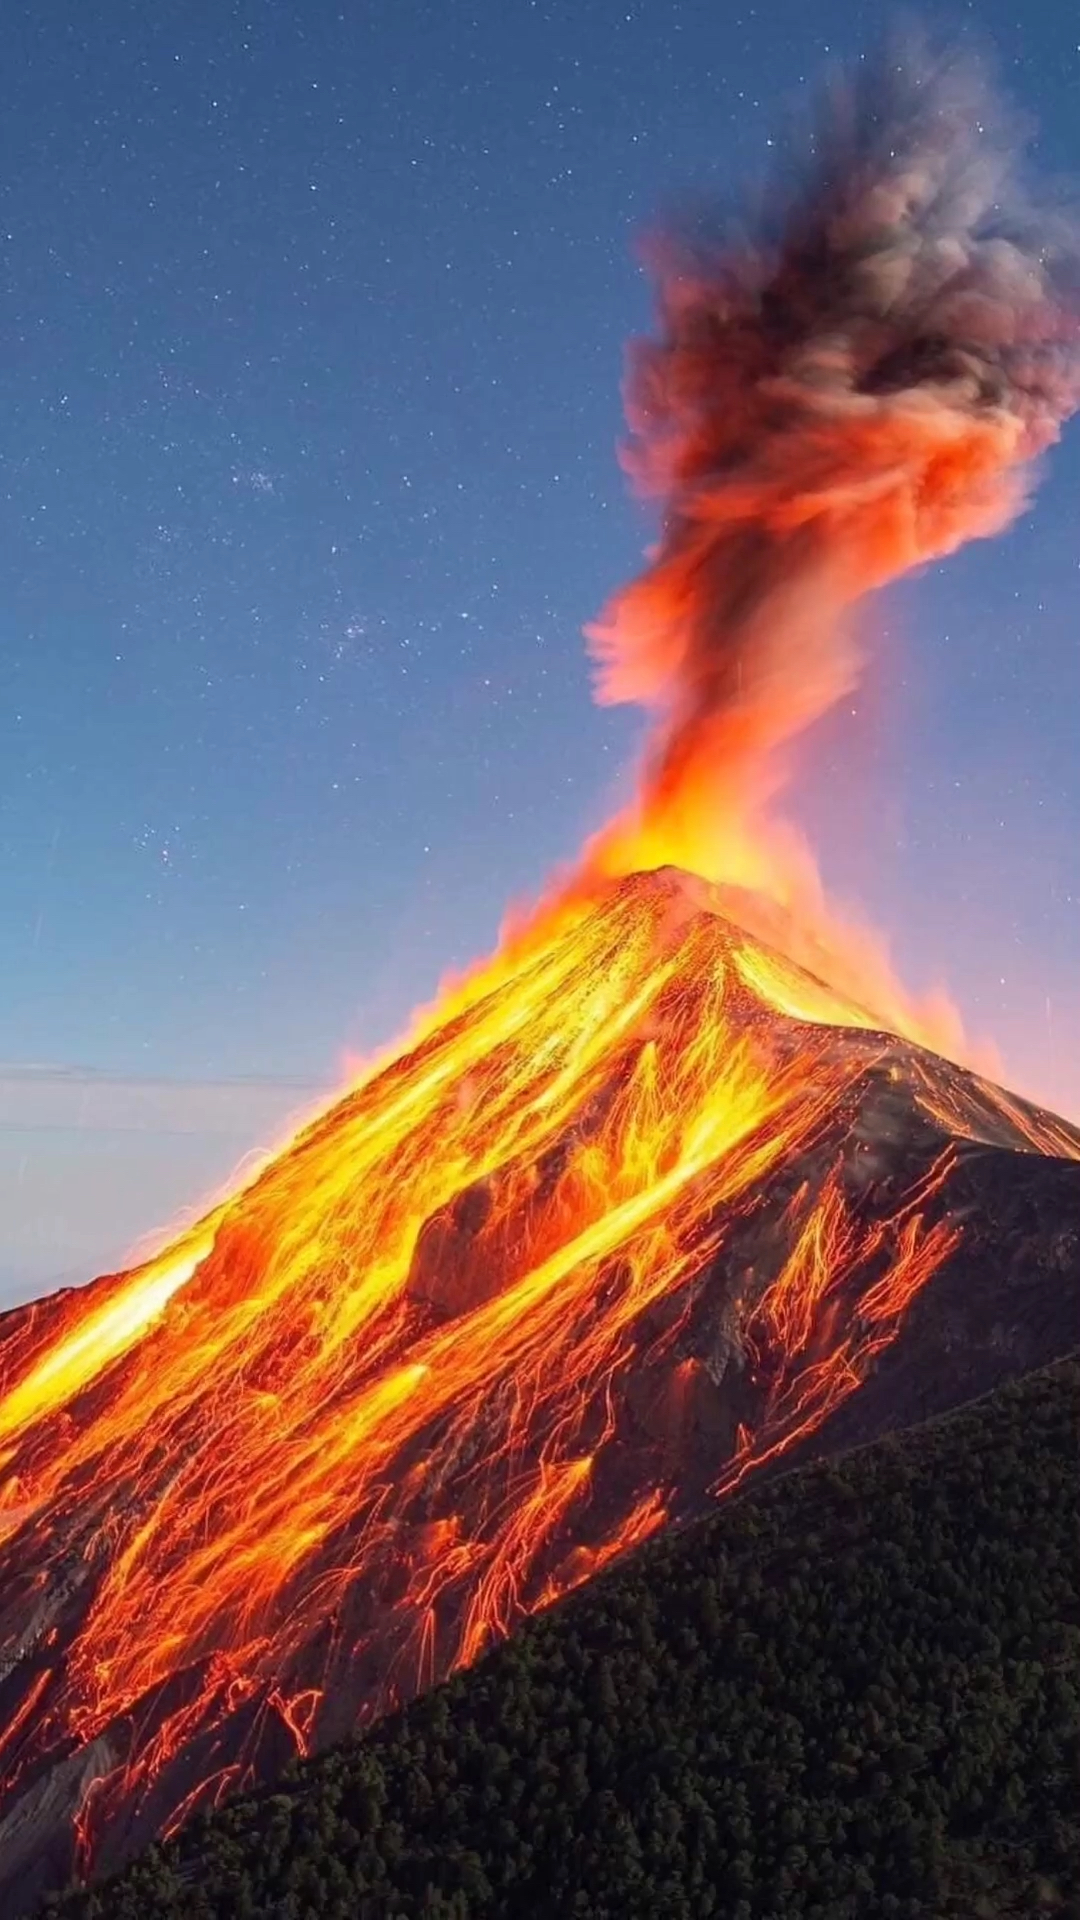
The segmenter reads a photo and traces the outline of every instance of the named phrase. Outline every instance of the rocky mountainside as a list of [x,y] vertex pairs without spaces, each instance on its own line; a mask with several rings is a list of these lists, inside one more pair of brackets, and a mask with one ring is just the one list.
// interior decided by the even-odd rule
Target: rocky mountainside
[[145,1267],[13,1312],[0,1321],[0,1875],[4,1912],[19,1913],[72,1873],[107,1872],[196,1809],[277,1773],[293,1754],[322,1748],[448,1674],[656,1531],[708,1511],[738,1485],[952,1407],[1073,1347],[1080,1299],[1080,1134],[988,1083],[889,1033],[727,916],[732,904],[686,876],[664,871],[624,880],[488,971],[417,1040],[308,1127],[252,1182]]

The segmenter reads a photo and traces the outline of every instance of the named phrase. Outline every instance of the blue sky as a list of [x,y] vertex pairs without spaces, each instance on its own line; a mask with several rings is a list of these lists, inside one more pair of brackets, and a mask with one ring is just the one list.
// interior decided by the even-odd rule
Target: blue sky
[[[788,105],[828,62],[871,44],[874,9],[783,0],[738,12],[710,4],[481,0],[474,7],[191,2],[182,8],[12,6],[6,28],[0,575],[0,856],[5,906],[0,958],[1,1287],[13,1292],[102,1266],[225,1177],[237,1159],[403,1023],[442,975],[490,945],[507,901],[529,895],[609,809],[638,737],[634,716],[593,706],[580,628],[636,565],[651,530],[616,466],[623,344],[649,317],[632,238],[671,195],[760,175]],[[809,760],[800,800],[830,879],[883,925],[910,981],[947,980],[973,1027],[995,1035],[1014,1084],[1078,1112],[1080,1036],[1076,590],[1080,433],[1054,454],[1035,511],[1009,535],[908,583],[870,614],[875,663],[855,710],[829,723]],[[1074,9],[1057,0],[1026,13],[986,0],[952,19],[995,47],[1004,84],[1039,123],[1038,162],[1052,172],[1075,166],[1080,51]],[[123,1112],[102,1095],[102,1077],[132,1090]]]

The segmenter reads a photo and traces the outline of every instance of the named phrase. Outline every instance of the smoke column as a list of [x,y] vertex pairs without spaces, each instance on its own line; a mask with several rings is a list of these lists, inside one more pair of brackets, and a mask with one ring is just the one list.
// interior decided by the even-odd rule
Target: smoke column
[[593,864],[608,872],[667,861],[798,904],[802,919],[814,894],[820,935],[824,908],[809,854],[766,806],[785,779],[784,747],[858,683],[861,655],[849,612],[863,595],[917,566],[1005,528],[1029,499],[1034,463],[1080,403],[1075,224],[1036,203],[1023,183],[1023,140],[973,67],[904,50],[830,94],[811,134],[801,179],[768,195],[753,239],[708,216],[667,232],[649,250],[658,292],[659,336],[632,349],[626,398],[631,440],[623,458],[640,491],[663,500],[662,536],[645,573],[615,597],[590,635],[603,702],[640,701],[656,713],[635,805],[593,847]]

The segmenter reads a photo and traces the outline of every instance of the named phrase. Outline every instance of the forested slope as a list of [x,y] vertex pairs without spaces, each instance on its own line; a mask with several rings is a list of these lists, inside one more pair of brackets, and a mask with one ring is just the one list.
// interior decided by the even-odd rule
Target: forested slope
[[661,1540],[526,1628],[476,1666],[356,1741],[303,1766],[277,1790],[227,1805],[103,1886],[54,1898],[49,1911],[68,1920],[408,1920],[530,1920],[698,1920],[855,1920],[855,1916],[1022,1916],[1077,1913],[1078,1648],[1077,1429],[1080,1363],[1073,1357],[918,1430],[777,1480],[734,1501],[711,1520]]

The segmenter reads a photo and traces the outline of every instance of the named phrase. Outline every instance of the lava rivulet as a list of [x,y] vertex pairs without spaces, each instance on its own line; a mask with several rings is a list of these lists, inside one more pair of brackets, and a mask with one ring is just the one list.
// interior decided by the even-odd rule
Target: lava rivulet
[[[199,1799],[265,1770],[268,1752],[320,1743],[443,1675],[665,1522],[706,1502],[815,1429],[854,1387],[959,1236],[935,1198],[956,1151],[928,1100],[912,1171],[866,1172],[858,1124],[869,1081],[936,1084],[950,1069],[856,1020],[856,1011],[721,917],[701,883],[659,873],[619,882],[537,942],[515,971],[498,962],[489,993],[475,980],[467,1007],[355,1089],[168,1255],[19,1321],[5,1347],[3,1502],[10,1528],[0,1618],[14,1661],[4,1684],[3,1789],[16,1802],[51,1758],[84,1750],[98,1755],[79,1825],[90,1854],[121,1806],[165,1827]],[[1060,1153],[1066,1132],[956,1070],[937,1102],[967,1116],[967,1135]]]
[[[616,598],[594,637],[605,697],[641,699],[655,711],[635,802],[588,846],[566,885],[418,1023],[411,1040],[150,1263],[4,1317],[0,1344],[0,1898],[26,1904],[78,1863],[104,1871],[203,1804],[343,1735],[447,1674],[653,1533],[827,1438],[884,1375],[934,1290],[966,1287],[964,1218],[987,1221],[987,1181],[1016,1199],[1004,1264],[1029,1258],[1052,1285],[1070,1244],[1054,1222],[1080,1149],[1074,1130],[919,1046],[957,1050],[957,1033],[911,1008],[882,960],[837,924],[795,829],[772,813],[789,743],[855,685],[861,664],[847,615],[864,592],[1007,522],[1025,500],[1032,465],[1080,402],[1072,229],[1011,202],[1007,148],[964,82],[893,62],[838,106],[782,219],[748,246],[706,222],[660,252],[660,338],[639,354],[629,391],[635,474],[663,502],[662,535],[645,574]],[[979,1383],[957,1360],[952,1291],[949,1373]],[[995,1322],[985,1338],[995,1369],[1006,1362]]]

